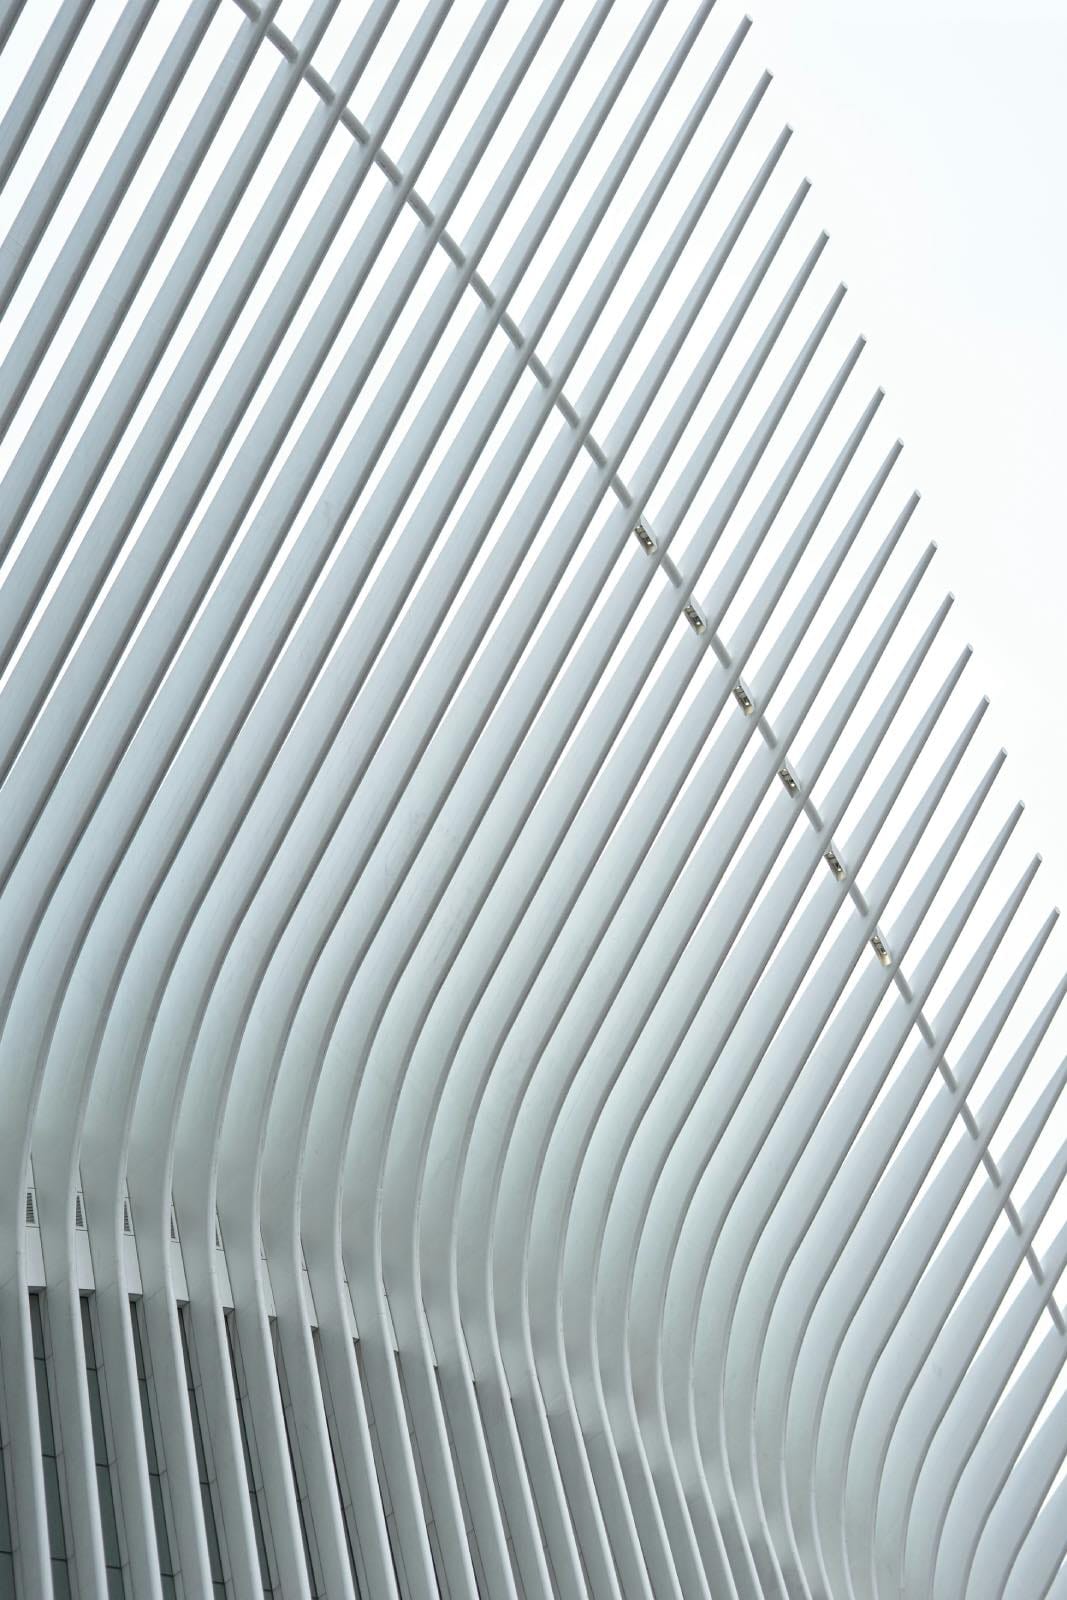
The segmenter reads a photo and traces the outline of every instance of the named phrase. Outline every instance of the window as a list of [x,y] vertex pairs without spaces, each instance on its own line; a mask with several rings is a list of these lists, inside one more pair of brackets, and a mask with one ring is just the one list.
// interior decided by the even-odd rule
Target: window
[[58,1463],[58,1446],[54,1428],[48,1369],[49,1355],[42,1292],[32,1292],[29,1297],[35,1374],[53,1587],[56,1600],[66,1600],[71,1594],[68,1569],[69,1553]]
[[354,1526],[353,1509],[343,1481],[336,1436],[337,1426],[327,1383],[318,1329],[314,1326],[311,1331],[319,1380],[319,1385],[324,1408],[338,1494],[342,1515],[353,1585],[357,1600],[361,1600],[362,1592],[359,1576],[354,1538],[358,1539]]
[[307,1488],[295,1435],[291,1398],[281,1351],[276,1319],[272,1318],[269,1324],[282,1405],[288,1451],[310,1589],[313,1600],[318,1600],[325,1595],[316,1545]]
[[272,1596],[280,1592],[274,1581],[267,1537],[268,1529],[262,1483],[257,1470],[253,1452],[253,1444],[246,1413],[247,1393],[244,1386],[239,1344],[234,1313],[228,1310],[224,1316],[237,1406],[239,1425],[264,1595]]
[[110,1600],[120,1600],[125,1594],[123,1575],[123,1559],[119,1534],[115,1490],[112,1471],[113,1454],[109,1448],[108,1431],[105,1415],[105,1394],[96,1350],[90,1297],[82,1295],[80,1303],[87,1381],[89,1393],[99,1507],[103,1538],[104,1558]]
[[225,1600],[226,1589],[223,1573],[216,1515],[206,1457],[199,1413],[199,1396],[193,1368],[187,1308],[179,1307],[179,1321],[193,1434],[213,1589],[215,1600]]
[[156,1429],[153,1411],[153,1397],[150,1387],[151,1371],[147,1351],[147,1342],[142,1328],[143,1310],[139,1301],[130,1301],[130,1315],[147,1460],[161,1582],[165,1600],[176,1594],[175,1580],[177,1575],[168,1529],[168,1502],[163,1465],[156,1446]]
[[8,1507],[8,1497],[6,1477],[6,1452],[0,1449],[0,1600],[14,1600],[15,1593],[14,1582],[14,1547],[12,1530]]

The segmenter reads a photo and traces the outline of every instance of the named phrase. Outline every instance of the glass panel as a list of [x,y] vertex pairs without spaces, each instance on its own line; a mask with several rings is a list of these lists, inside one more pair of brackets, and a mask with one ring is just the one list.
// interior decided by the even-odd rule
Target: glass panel
[[88,1388],[94,1447],[94,1456],[98,1466],[107,1466],[108,1456],[98,1370],[90,1369],[87,1373]]
[[161,1469],[156,1450],[149,1392],[147,1382],[142,1381],[138,1384],[148,1469],[151,1474],[158,1473]]
[[116,1524],[114,1502],[109,1470],[106,1465],[98,1465],[96,1470],[100,1513],[103,1536],[105,1563],[106,1567],[121,1567],[121,1555]]
[[318,1600],[320,1592],[318,1585],[308,1537],[305,1502],[301,1500],[298,1504],[298,1514],[306,1568],[308,1576],[310,1590],[314,1600]]
[[48,1392],[46,1366],[44,1359],[34,1361],[38,1411],[42,1454],[53,1456],[57,1453],[51,1419],[51,1410]]
[[201,1490],[201,1494],[213,1586],[225,1594],[212,1493],[207,1471],[200,1426],[198,1400],[193,1380],[189,1335],[185,1309],[179,1308],[179,1325],[189,1398],[190,1412]]
[[258,1498],[255,1490],[250,1488],[252,1498],[253,1524],[262,1584],[265,1596],[273,1593],[270,1578],[270,1572],[263,1527]]
[[144,1383],[148,1375],[146,1366],[144,1345],[141,1333],[138,1302],[131,1300],[130,1305],[131,1323],[137,1375],[139,1382]]
[[324,1411],[338,1497],[344,1530],[353,1586],[357,1600],[362,1600],[350,1522],[352,1511],[344,1491],[336,1441],[336,1417],[330,1402],[328,1384],[325,1376],[321,1344],[318,1329],[312,1328],[312,1340],[319,1382],[319,1392]]
[[271,1318],[270,1327],[276,1372],[282,1401],[283,1415],[291,1473],[296,1500],[309,1587],[313,1600],[318,1600],[321,1590],[318,1574],[318,1565],[312,1545],[315,1530],[309,1525],[310,1514],[306,1486],[294,1443],[294,1429],[291,1399],[276,1320]]
[[222,1582],[222,1565],[210,1488],[210,1484],[204,1480],[201,1484],[201,1491],[211,1573],[213,1582]]
[[95,1345],[90,1297],[82,1296],[80,1302],[87,1384],[92,1427],[98,1496],[109,1596],[123,1597],[122,1558],[116,1519],[115,1489],[112,1480],[103,1406],[103,1393]]
[[240,1367],[236,1325],[232,1312],[227,1312],[225,1318],[239,1422],[256,1544],[264,1593],[268,1595],[273,1594],[273,1588],[260,1495],[257,1486],[244,1402],[244,1395]]
[[9,1552],[13,1549],[8,1511],[6,1484],[4,1470],[4,1458],[0,1452],[0,1552]]
[[189,1345],[189,1337],[187,1329],[185,1308],[179,1308],[179,1325],[181,1333],[183,1356],[187,1385],[191,1391],[194,1386]]
[[33,1293],[29,1295],[34,1358],[45,1359],[43,1324],[41,1313],[39,1293]]
[[91,1315],[87,1296],[82,1296],[80,1302],[81,1315],[86,1366],[94,1369],[97,1365]]
[[63,1529],[61,1502],[57,1463],[55,1457],[49,1455],[42,1458],[49,1534],[50,1554],[54,1557],[66,1557],[66,1548]]
[[[153,1510],[153,1520],[162,1590],[165,1597],[176,1593],[173,1579],[175,1570],[169,1540],[164,1492],[161,1474],[161,1465],[156,1449],[153,1417],[148,1380],[149,1366],[145,1359],[145,1344],[141,1323],[141,1313],[138,1302],[130,1301],[131,1329],[137,1367],[139,1396]],[[193,1423],[196,1430],[195,1413]]]
[[165,1577],[174,1573],[171,1556],[161,1481],[158,1474],[153,1474],[149,1477],[160,1570],[161,1576]]
[[208,1482],[207,1466],[199,1420],[196,1396],[194,1390],[190,1390],[190,1402],[193,1409],[193,1427],[194,1443],[199,1481],[203,1484]]

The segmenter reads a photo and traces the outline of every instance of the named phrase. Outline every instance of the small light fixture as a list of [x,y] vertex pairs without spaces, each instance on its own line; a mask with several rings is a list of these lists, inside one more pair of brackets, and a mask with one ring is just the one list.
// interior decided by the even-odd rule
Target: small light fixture
[[734,697],[746,716],[751,716],[754,711],[754,706],[752,701],[746,691],[739,682],[733,689]]
[[887,947],[878,933],[876,932],[870,940],[871,946],[882,965],[887,967],[891,965],[892,958]]
[[799,790],[798,785],[792,773],[785,767],[779,769],[778,775],[788,793],[792,796],[798,795]]
[[698,634],[703,634],[706,629],[706,620],[694,603],[690,602],[684,607],[683,612],[684,617]]
[[824,857],[831,871],[837,880],[843,881],[846,876],[844,867],[832,848],[825,852]]
[[634,532],[639,542],[646,551],[650,553],[654,552],[657,547],[657,543],[655,539],[641,523],[638,523],[634,529]]

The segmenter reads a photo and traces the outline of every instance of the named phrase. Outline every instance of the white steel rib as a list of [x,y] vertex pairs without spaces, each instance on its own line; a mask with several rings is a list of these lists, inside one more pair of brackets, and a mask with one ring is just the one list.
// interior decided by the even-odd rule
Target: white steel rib
[[749,27],[723,0],[367,0],[6,0],[0,28],[0,1597],[544,1600],[1032,1600],[1066,1593],[1067,1332],[1056,1294],[1067,1259],[1057,1019],[1067,982],[1045,973],[1057,914],[1034,909],[1017,807],[997,801],[1003,759],[961,685],[970,656],[939,593],[883,405]]

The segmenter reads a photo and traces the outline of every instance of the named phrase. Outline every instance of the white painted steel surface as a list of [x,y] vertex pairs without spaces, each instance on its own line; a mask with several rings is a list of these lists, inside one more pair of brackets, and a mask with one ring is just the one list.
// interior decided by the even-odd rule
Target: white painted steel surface
[[594,3],[298,0],[7,0],[0,12],[9,88],[0,120],[0,528],[0,895],[3,926],[0,1055],[0,1596],[593,1597],[597,1600],[1038,1597],[1066,1594],[1067,1334],[1054,1291],[1067,1260],[1054,1019],[1067,987],[1032,978],[1056,919],[1027,921],[1036,864],[1012,855],[1019,812],[991,799],[1003,754],[988,751],[928,569],[865,360],[745,34],[721,28],[711,0]]

